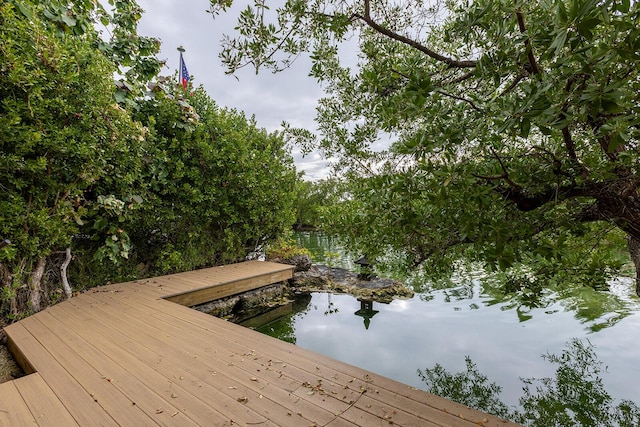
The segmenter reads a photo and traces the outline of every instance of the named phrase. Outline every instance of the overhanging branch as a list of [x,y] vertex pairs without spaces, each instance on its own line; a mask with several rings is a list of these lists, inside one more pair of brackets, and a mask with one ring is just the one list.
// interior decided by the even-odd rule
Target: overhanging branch
[[476,64],[476,61],[468,60],[456,60],[452,58],[444,56],[432,50],[416,41],[388,29],[380,25],[371,18],[370,13],[370,0],[364,0],[364,4],[365,10],[364,15],[354,14],[354,16],[364,22],[375,31],[388,37],[412,47],[437,61],[444,63],[453,68],[475,68]]
[[[532,74],[540,74],[541,72],[534,55],[532,47],[528,35],[524,42],[528,60],[530,65]],[[526,34],[527,31],[525,26],[523,14],[519,8],[517,8],[516,13],[519,29],[522,34]]]
[[468,103],[473,109],[480,113],[484,114],[484,110],[483,110],[475,105],[475,104],[472,100],[462,97],[445,92],[441,90],[437,90],[436,92],[444,96],[448,97]]
[[484,176],[476,174],[472,174],[474,177],[488,181],[504,180],[509,186],[513,191],[519,192],[522,190],[521,186],[514,182],[509,176],[509,174],[502,160],[493,148],[490,148],[492,155],[497,159],[499,163],[503,173],[501,175],[493,176]]

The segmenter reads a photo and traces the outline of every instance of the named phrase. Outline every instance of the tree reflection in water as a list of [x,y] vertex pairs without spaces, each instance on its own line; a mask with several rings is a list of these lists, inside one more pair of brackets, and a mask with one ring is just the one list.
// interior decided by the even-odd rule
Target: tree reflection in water
[[529,426],[623,426],[636,427],[640,425],[640,406],[629,400],[623,400],[617,404],[605,389],[601,377],[603,370],[591,343],[575,339],[567,344],[561,355],[547,354],[541,357],[556,365],[555,378],[522,378],[524,395],[519,399],[520,408],[509,407],[500,400],[501,387],[479,372],[470,357],[466,356],[466,372],[450,373],[437,363],[433,368],[418,371],[418,375],[427,386],[427,391],[489,413]]

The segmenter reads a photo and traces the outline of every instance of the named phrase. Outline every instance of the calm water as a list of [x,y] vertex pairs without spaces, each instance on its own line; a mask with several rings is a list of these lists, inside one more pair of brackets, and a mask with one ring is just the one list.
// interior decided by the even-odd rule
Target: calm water
[[[418,369],[432,368],[438,362],[450,372],[465,371],[464,356],[469,355],[483,374],[503,388],[502,399],[506,404],[516,405],[522,389],[521,377],[553,377],[555,367],[542,359],[540,354],[551,353],[560,354],[567,342],[573,338],[588,339],[594,346],[599,358],[608,369],[603,375],[605,387],[614,398],[628,398],[640,404],[640,370],[637,366],[640,355],[640,301],[633,296],[630,280],[615,282],[612,289],[614,302],[604,307],[612,310],[593,310],[587,299],[574,296],[549,304],[544,308],[521,311],[510,301],[500,302],[486,293],[480,279],[462,281],[457,288],[420,294],[409,300],[397,300],[389,304],[374,303],[373,310],[377,311],[369,321],[367,329],[363,317],[356,314],[361,308],[361,303],[351,296],[316,293],[302,310],[263,327],[262,332],[292,341],[300,346],[395,379],[418,388],[425,388],[417,374]],[[305,233],[297,236],[300,242],[311,249],[315,262],[353,268],[352,259],[334,242],[321,235]]]

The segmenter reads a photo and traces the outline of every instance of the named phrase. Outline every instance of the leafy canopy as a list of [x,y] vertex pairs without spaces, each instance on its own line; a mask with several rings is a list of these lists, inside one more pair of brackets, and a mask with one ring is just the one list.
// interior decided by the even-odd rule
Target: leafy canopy
[[[246,65],[278,71],[289,66],[298,55],[308,53],[313,63],[309,73],[325,86],[326,96],[318,104],[319,137],[301,129],[288,129],[289,135],[308,150],[317,149],[340,160],[336,165],[351,184],[351,196],[333,212],[326,227],[346,236],[352,247],[376,256],[390,247],[405,251],[409,263],[431,263],[434,268],[446,267],[461,256],[481,260],[491,267],[508,268],[519,263],[543,260],[543,268],[559,271],[568,266],[584,271],[601,271],[605,265],[620,266],[597,250],[615,230],[630,239],[632,259],[640,266],[639,130],[640,84],[640,4],[631,1],[607,2],[593,0],[497,1],[376,1],[290,0],[274,11],[257,2],[239,15],[239,36],[227,39],[221,58],[231,72]],[[211,12],[220,14],[231,2],[213,0]],[[346,48],[358,50],[356,61],[344,54]],[[387,144],[387,151],[375,148]]]
[[135,99],[143,93],[146,84],[159,74],[163,62],[159,61],[156,56],[160,48],[160,40],[155,38],[138,34],[137,27],[143,13],[142,9],[135,0],[108,0],[104,2],[92,0],[83,0],[71,2],[58,0],[51,0],[44,2],[29,0],[9,0],[21,13],[24,17],[30,20],[36,19],[44,23],[61,38],[85,38],[113,64],[118,75],[116,97],[119,102],[135,105]]
[[[107,205],[116,198],[124,206],[123,198],[131,203],[139,164],[142,129],[114,102],[113,67],[85,38],[60,38],[38,19],[28,20],[21,18],[10,4],[4,4],[0,10],[0,128],[4,129],[0,143],[3,196],[0,200],[3,217],[0,233],[10,239],[13,244],[3,249],[0,260],[19,264],[23,258],[48,256],[53,250],[69,245],[73,235],[82,231],[89,234],[108,232],[112,209]],[[107,240],[111,242],[121,242],[120,233],[113,229]],[[112,193],[101,193],[100,188],[108,188]]]
[[294,220],[293,209],[294,186],[296,182],[295,167],[281,135],[258,128],[253,118],[248,119],[240,112],[220,108],[200,87],[190,93],[170,84],[157,86],[154,99],[143,103],[135,115],[149,130],[148,140],[150,144],[142,173],[149,188],[148,203],[140,211],[135,222],[135,242],[140,251],[154,268],[156,274],[185,270],[244,258],[247,253],[282,235],[289,229]]

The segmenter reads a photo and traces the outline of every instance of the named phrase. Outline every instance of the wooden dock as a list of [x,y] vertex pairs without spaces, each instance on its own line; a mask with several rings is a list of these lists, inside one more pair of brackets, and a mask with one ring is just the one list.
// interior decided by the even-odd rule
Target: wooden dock
[[350,365],[320,355],[186,307],[287,279],[292,276],[292,267],[266,262],[251,261],[242,263],[97,288],[54,306],[5,328],[10,349],[29,375],[0,385],[0,426],[254,426],[376,426],[380,425],[423,426],[505,426],[513,424]]

